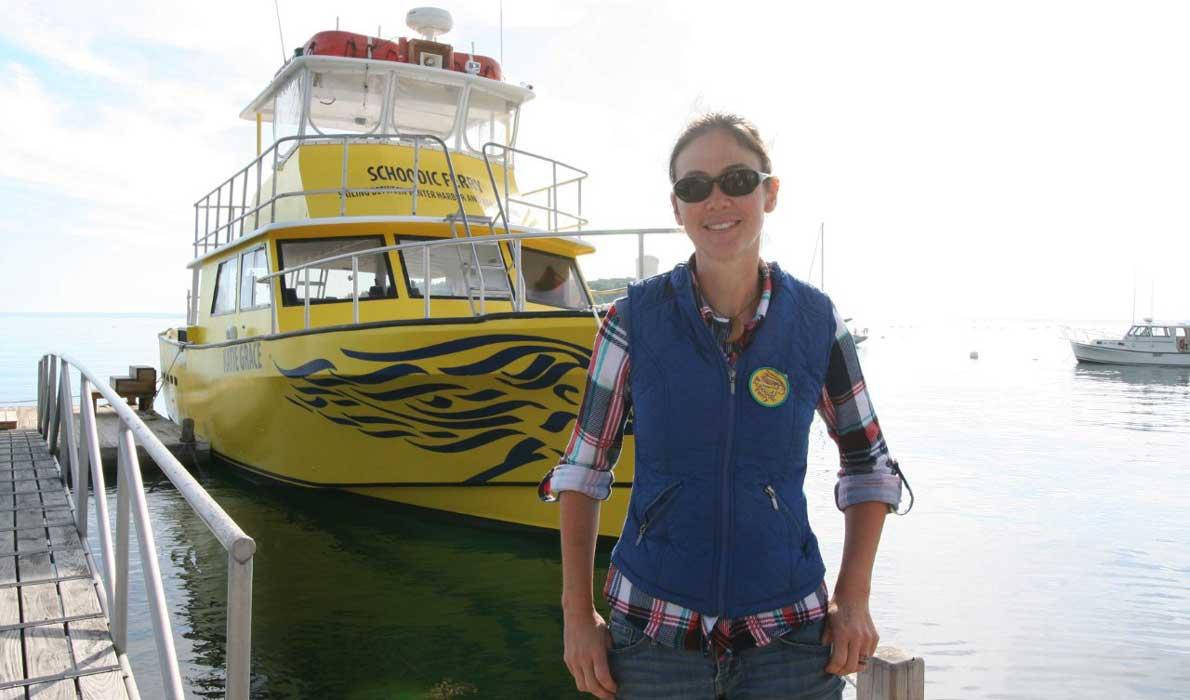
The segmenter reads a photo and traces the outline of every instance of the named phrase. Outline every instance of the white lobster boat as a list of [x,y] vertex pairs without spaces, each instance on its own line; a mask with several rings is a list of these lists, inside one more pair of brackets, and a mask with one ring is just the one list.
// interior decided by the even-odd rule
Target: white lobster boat
[[1143,323],[1133,325],[1121,339],[1096,339],[1085,342],[1070,340],[1073,353],[1079,362],[1104,364],[1170,366],[1190,367],[1190,321],[1176,322],[1156,322],[1146,318]]

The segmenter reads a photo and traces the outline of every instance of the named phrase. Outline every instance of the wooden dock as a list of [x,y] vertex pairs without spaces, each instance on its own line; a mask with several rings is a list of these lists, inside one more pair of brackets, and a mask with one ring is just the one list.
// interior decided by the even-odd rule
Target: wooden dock
[[[184,466],[192,467],[195,459],[205,462],[209,457],[209,443],[196,437],[184,436],[182,428],[171,420],[153,411],[136,413],[154,435]],[[112,408],[104,406],[98,409],[95,414],[101,457],[105,465],[114,465],[116,458],[117,435],[119,427],[119,417]],[[143,465],[150,465],[154,463],[152,458],[139,442],[137,448],[139,461]],[[76,426],[79,421],[76,415]]]
[[129,698],[124,673],[115,652],[108,621],[103,614],[86,547],[80,540],[59,466],[39,434],[31,430],[0,430],[0,699]]
[[[183,429],[168,418],[152,410],[137,414],[163,445],[185,466],[193,468],[195,461],[205,463],[209,458],[210,444],[198,437],[190,440],[188,435],[183,435]],[[96,426],[99,437],[101,457],[105,465],[113,466],[115,462],[119,417],[110,406],[100,406],[96,411]],[[37,412],[36,406],[0,407],[0,434],[4,434],[4,430],[26,430],[37,432]],[[138,442],[138,459],[142,465],[152,465],[153,459]],[[75,417],[76,428],[81,432],[81,420],[76,412]]]

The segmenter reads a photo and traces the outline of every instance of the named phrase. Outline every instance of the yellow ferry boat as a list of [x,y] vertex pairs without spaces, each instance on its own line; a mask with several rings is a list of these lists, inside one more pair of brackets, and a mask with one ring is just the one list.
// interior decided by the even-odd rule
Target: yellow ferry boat
[[[456,51],[437,37],[451,27],[449,13],[421,7],[406,18],[422,38],[389,40],[337,31],[315,34],[240,115],[257,123],[257,157],[197,202],[188,324],[159,335],[164,401],[172,420],[190,419],[220,459],[257,474],[304,487],[345,489],[365,496],[513,523],[556,529],[557,511],[536,499],[537,480],[559,459],[575,423],[599,315],[576,260],[595,249],[584,238],[621,232],[585,232],[581,210],[583,171],[515,147],[521,107],[535,96],[531,88],[504,82],[497,61]],[[614,537],[622,525],[633,473],[630,435],[599,531]],[[262,122],[272,123],[273,144],[262,149]]]

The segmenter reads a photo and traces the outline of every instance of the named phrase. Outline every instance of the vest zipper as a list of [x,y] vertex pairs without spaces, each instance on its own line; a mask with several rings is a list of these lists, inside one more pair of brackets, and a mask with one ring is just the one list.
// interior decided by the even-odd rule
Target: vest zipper
[[721,496],[722,500],[721,519],[719,575],[718,588],[718,615],[725,615],[728,555],[729,535],[730,529],[732,496],[729,492],[731,487],[730,469],[733,452],[736,366],[724,359],[727,365],[729,385],[729,393],[727,419],[727,432],[722,469]]
[[774,511],[779,511],[780,509],[778,501],[774,490],[771,485],[766,485],[764,488],[764,492],[767,494],[771,501],[772,507]]

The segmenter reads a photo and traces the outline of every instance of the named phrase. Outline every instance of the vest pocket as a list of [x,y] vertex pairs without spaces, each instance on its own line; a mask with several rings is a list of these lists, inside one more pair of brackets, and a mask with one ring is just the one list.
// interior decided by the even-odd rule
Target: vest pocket
[[773,510],[777,511],[783,516],[790,527],[792,536],[798,547],[800,553],[804,546],[804,536],[802,529],[794,511],[788,507],[784,500],[772,485],[765,485],[763,490],[765,494],[770,500]]
[[644,509],[642,516],[639,520],[640,524],[635,544],[640,545],[649,528],[655,525],[675,499],[676,493],[681,486],[683,482],[675,482],[660,492]]

